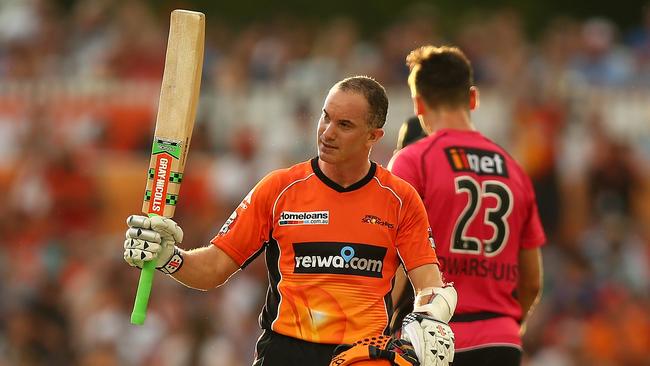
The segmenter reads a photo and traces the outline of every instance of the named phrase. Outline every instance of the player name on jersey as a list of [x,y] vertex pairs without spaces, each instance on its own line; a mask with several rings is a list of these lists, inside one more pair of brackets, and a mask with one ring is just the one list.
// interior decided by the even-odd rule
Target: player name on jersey
[[482,258],[453,257],[439,256],[440,266],[441,271],[449,275],[460,275],[473,276],[485,278],[489,278],[496,281],[501,281],[516,282],[518,277],[518,265],[505,262],[501,262]]
[[497,176],[508,177],[508,172],[503,155],[498,152],[473,148],[455,146],[444,149],[450,165],[452,169],[457,172],[473,172],[479,175],[493,175]]

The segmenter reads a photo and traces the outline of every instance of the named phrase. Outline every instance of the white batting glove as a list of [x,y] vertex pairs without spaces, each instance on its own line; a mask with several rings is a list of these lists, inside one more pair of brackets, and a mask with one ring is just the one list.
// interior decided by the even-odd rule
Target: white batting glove
[[137,215],[132,215],[127,218],[127,224],[129,227],[126,232],[126,239],[124,243],[124,259],[129,265],[142,268],[144,261],[156,260],[156,268],[162,272],[167,274],[171,274],[177,271],[181,267],[183,260],[180,250],[175,246],[183,240],[183,230],[171,219],[160,216],[149,217]]
[[453,362],[455,349],[454,344],[454,335],[449,325],[434,319],[423,313],[410,313],[404,318],[401,338],[411,343],[420,362],[421,366],[448,366]]
[[451,285],[444,287],[428,288],[420,291],[416,297],[414,308],[414,312],[407,315],[403,322],[401,338],[411,342],[422,366],[448,366],[453,361],[455,349],[453,332],[448,324],[455,310],[457,299],[457,292]]

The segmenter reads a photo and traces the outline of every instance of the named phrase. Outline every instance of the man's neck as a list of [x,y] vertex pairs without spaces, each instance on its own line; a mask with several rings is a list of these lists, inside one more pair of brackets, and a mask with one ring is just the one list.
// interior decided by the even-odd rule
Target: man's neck
[[439,109],[429,111],[423,118],[428,130],[432,134],[439,130],[446,129],[450,129],[468,131],[472,131],[476,129],[471,120],[468,111],[461,109]]
[[321,159],[318,159],[318,163],[319,167],[325,176],[342,187],[346,188],[363,179],[369,172],[371,165],[370,161],[368,159],[358,162],[352,162],[336,164],[327,163]]

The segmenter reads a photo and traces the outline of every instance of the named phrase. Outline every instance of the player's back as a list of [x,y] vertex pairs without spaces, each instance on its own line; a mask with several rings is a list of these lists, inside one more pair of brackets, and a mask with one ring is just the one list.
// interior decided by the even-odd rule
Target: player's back
[[434,134],[404,149],[394,158],[392,171],[413,185],[421,196],[427,209],[441,267],[446,281],[453,282],[459,293],[455,319],[487,319],[505,315],[518,320],[521,316],[521,310],[516,298],[518,274],[518,255],[521,248],[532,248],[541,245],[545,239],[537,214],[534,192],[529,179],[515,161],[499,146],[476,131],[440,130]]

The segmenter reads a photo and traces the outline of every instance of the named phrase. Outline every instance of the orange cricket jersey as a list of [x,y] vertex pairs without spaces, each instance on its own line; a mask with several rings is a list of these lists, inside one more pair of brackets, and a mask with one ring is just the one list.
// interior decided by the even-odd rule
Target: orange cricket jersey
[[438,263],[434,250],[425,209],[418,195],[410,185],[373,162],[366,177],[349,187],[344,188],[327,178],[318,167],[318,158],[270,173],[249,193],[211,242],[223,250],[243,268],[265,249],[270,282],[265,305],[260,316],[260,327],[288,336],[311,342],[332,344],[351,343],[365,337],[385,333],[392,313],[390,294],[396,270],[401,260],[408,271],[424,264]]

